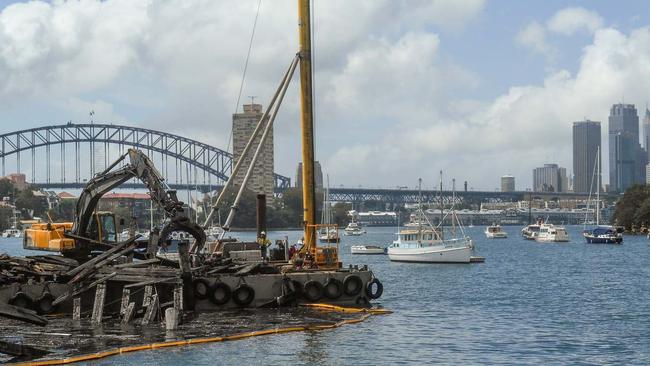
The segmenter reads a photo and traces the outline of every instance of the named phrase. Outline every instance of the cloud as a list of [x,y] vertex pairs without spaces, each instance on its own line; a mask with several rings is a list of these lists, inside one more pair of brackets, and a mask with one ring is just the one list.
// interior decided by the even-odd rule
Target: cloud
[[603,25],[603,19],[598,13],[579,7],[567,7],[557,12],[548,20],[547,25],[548,29],[553,32],[565,35],[572,35],[578,31],[583,30],[593,33]]
[[537,22],[533,21],[525,27],[516,35],[515,40],[518,45],[528,48],[534,52],[545,56],[549,59],[553,59],[557,53],[557,49],[551,46],[546,39],[546,31],[544,27]]
[[[432,118],[433,114],[425,112],[407,129],[396,129],[382,140],[343,148],[332,159],[349,162],[352,166],[339,174],[351,174],[362,180],[364,175],[381,176],[385,182],[399,182],[401,178],[407,176],[414,180],[417,173],[435,182],[435,171],[442,167],[448,177],[456,177],[458,181],[469,180],[469,186],[485,189],[498,186],[498,177],[507,171],[516,175],[518,188],[522,189],[531,184],[532,168],[553,162],[572,170],[571,123],[586,118],[602,122],[603,141],[603,156],[607,156],[607,119],[611,105],[619,102],[623,94],[627,103],[635,103],[638,109],[645,102],[647,94],[646,86],[650,79],[650,27],[643,27],[626,34],[612,28],[602,28],[595,32],[593,42],[583,49],[578,70],[575,74],[562,70],[550,74],[542,84],[514,86],[491,102],[468,111],[463,115],[450,117],[438,106],[439,118]],[[608,177],[607,164],[603,164],[603,176]],[[357,155],[346,160],[352,153]]]

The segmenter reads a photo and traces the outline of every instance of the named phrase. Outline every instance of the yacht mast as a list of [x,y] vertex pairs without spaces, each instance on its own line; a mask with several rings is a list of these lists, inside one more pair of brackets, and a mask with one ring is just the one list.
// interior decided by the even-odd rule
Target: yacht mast
[[314,155],[313,137],[313,116],[312,93],[311,38],[310,9],[310,0],[298,0],[299,32],[299,55],[300,59],[301,119],[302,141],[302,183],[304,226],[304,244],[306,250],[310,250],[315,243],[315,233],[314,229],[315,219]]
[[600,210],[600,196],[601,178],[600,157],[600,145],[597,149],[597,164],[596,168],[598,169],[597,180],[597,190],[596,209],[596,226],[599,226]]

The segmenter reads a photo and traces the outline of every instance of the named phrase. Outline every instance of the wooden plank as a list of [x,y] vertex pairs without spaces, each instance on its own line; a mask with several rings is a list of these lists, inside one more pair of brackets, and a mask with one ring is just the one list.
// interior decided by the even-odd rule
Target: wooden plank
[[98,256],[76,267],[65,274],[67,276],[73,276],[79,273],[85,269],[93,266],[97,263],[110,256],[116,252],[122,249],[133,242],[136,238],[132,238],[126,241],[118,243],[110,249],[106,251]]
[[80,294],[86,291],[100,283],[101,283],[117,275],[118,274],[114,272],[97,280],[79,289],[72,292],[68,291],[63,294],[56,299],[53,303],[53,305],[57,305],[65,301],[69,298]]
[[118,269],[130,268],[137,267],[148,266],[154,264],[159,264],[160,260],[153,258],[155,259],[151,259],[136,261],[129,263],[120,264],[112,266],[113,268]]
[[181,314],[183,311],[183,287],[181,284],[180,286],[176,286],[174,289],[173,300],[173,307],[176,308]]
[[103,316],[103,312],[105,299],[106,283],[101,283],[96,286],[95,301],[94,300],[91,322],[95,324],[101,324]]
[[159,238],[159,234],[157,229],[154,229],[150,234],[147,250],[146,254],[148,258],[155,258],[156,253],[157,251]]
[[37,313],[33,311],[28,309],[18,307],[8,304],[0,304],[0,316],[8,318],[14,319],[33,324],[44,326],[48,324],[48,320],[45,318],[36,314]]
[[81,281],[87,277],[101,267],[112,261],[117,258],[131,251],[135,248],[135,244],[133,244],[109,256],[98,262],[93,266],[87,267],[80,273],[75,276],[75,277],[68,282],[68,284],[73,284]]

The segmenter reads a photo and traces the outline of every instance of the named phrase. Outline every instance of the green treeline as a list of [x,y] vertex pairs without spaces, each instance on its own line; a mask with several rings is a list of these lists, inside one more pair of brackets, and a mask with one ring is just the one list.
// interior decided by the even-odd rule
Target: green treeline
[[645,232],[650,226],[650,186],[642,185],[636,185],[627,189],[617,204],[612,220],[615,225],[623,226],[628,232]]

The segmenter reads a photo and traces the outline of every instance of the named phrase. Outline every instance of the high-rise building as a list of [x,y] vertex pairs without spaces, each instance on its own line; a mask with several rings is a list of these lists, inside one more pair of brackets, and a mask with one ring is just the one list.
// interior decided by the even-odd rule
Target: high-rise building
[[[600,122],[585,120],[586,121],[574,122],[573,127],[573,191],[579,193],[590,192],[590,190],[595,190],[595,185],[597,185],[597,180],[593,178],[595,173],[598,174],[601,170],[595,167],[597,161],[596,156],[601,145],[601,127]],[[592,181],[594,186],[592,189]]]
[[[259,156],[258,160],[253,169],[252,175],[249,180],[248,189],[256,193],[264,193],[269,197],[273,197],[274,187],[274,156],[273,129],[271,128]],[[263,115],[261,104],[245,104],[243,107],[243,113],[237,113],[233,114],[233,123],[232,127],[233,135],[233,165],[239,160],[246,145],[253,133],[257,124]],[[253,147],[250,151],[243,167],[235,177],[234,184],[242,185],[247,168],[251,164],[253,154],[261,139],[261,131],[255,139]]]
[[610,177],[610,190],[614,192],[623,192],[631,185],[645,182],[645,168],[647,156],[639,144],[639,120],[635,106],[632,104],[614,104],[610,110],[609,123],[609,155]]
[[566,168],[562,168],[555,164],[544,164],[544,166],[533,169],[533,190],[537,192],[566,192],[568,189],[568,178],[566,172]]
[[[314,174],[315,186],[318,190],[323,188],[323,175],[321,165],[318,161],[314,161]],[[295,183],[297,188],[302,188],[302,162],[300,162],[297,169]]]
[[646,180],[646,184],[650,184],[650,164],[647,164],[645,170]]
[[501,177],[501,192],[514,192],[515,190],[515,180],[514,176],[509,175],[505,175]]
[[[645,115],[643,121],[643,147],[645,150],[647,154],[647,161],[650,162],[650,111],[646,106]],[[646,178],[646,182],[649,182],[648,180]]]

